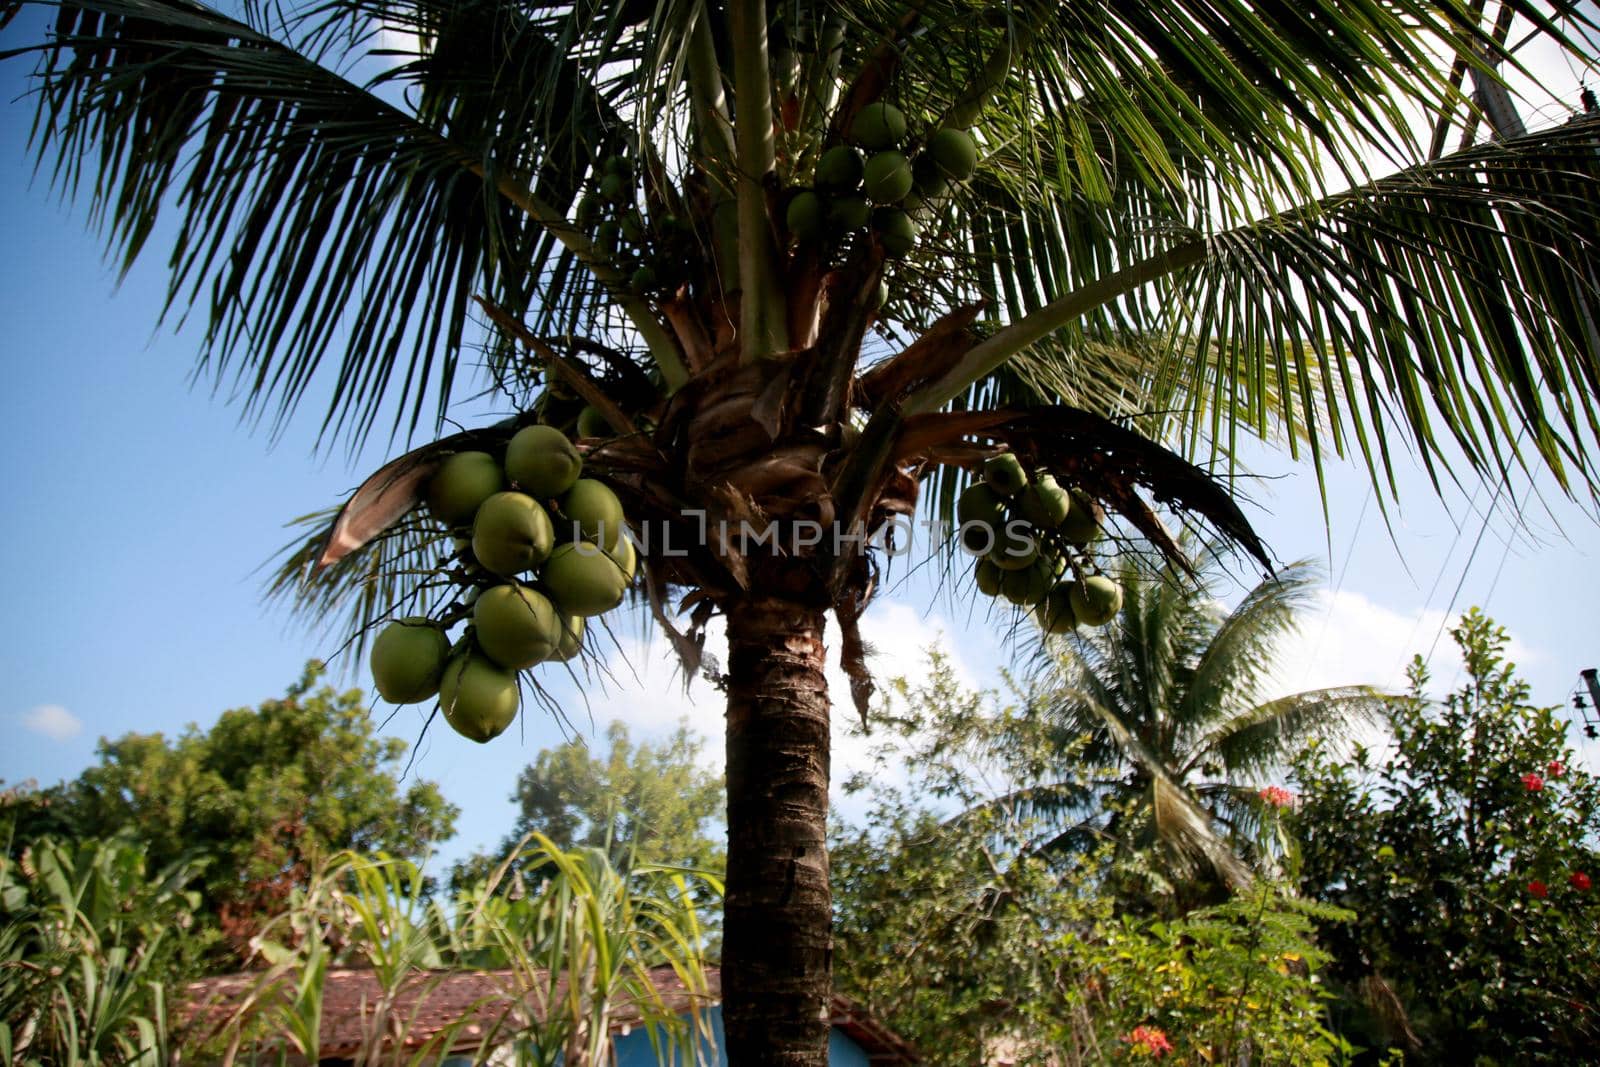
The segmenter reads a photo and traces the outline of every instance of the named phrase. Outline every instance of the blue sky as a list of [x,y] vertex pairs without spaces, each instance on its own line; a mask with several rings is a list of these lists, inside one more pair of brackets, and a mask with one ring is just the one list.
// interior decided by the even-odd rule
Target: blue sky
[[[285,521],[340,499],[387,456],[381,442],[353,461],[339,448],[313,453],[318,412],[309,405],[277,441],[239,421],[239,407],[190,378],[198,331],[154,328],[165,280],[159,255],[140,263],[120,285],[80,206],[64,206],[33,171],[24,147],[31,107],[0,104],[0,324],[0,485],[5,489],[0,551],[12,561],[0,630],[5,686],[0,691],[0,779],[51,782],[77,773],[93,759],[96,738],[130,731],[169,733],[281,694],[309,658],[331,656],[339,639],[307,632],[261,604],[259,567],[286,541]],[[1498,516],[1485,530],[1480,514],[1492,494],[1449,491],[1441,501],[1415,468],[1402,472],[1402,505],[1391,504],[1392,542],[1361,470],[1333,469],[1327,526],[1310,472],[1264,450],[1246,510],[1279,559],[1332,558],[1329,581],[1281,673],[1286,689],[1356,681],[1397,685],[1408,656],[1435,646],[1436,690],[1457,678],[1448,638],[1437,639],[1446,609],[1482,604],[1514,634],[1514,653],[1539,703],[1567,703],[1581,668],[1600,665],[1600,535],[1592,510],[1542,486],[1552,514],[1526,506],[1533,533],[1513,534],[1505,517],[1528,488],[1521,479],[1496,501]],[[519,768],[561,735],[552,723],[529,714],[523,727],[484,747],[440,731],[425,742],[414,772],[435,780],[464,813],[449,856],[498,840],[511,819],[509,795]],[[878,603],[867,616],[867,637],[880,648],[879,674],[914,672],[921,647],[942,637],[975,683],[993,684],[1006,654],[993,621],[958,594],[937,592],[924,572]],[[701,688],[685,696],[652,636],[635,619],[620,627],[610,691],[565,696],[572,720],[584,726],[620,717],[651,734],[685,714],[720,747],[720,706]],[[0,65],[0,91],[8,102],[21,92],[22,64]],[[421,718],[406,707],[387,729],[412,741]],[[0,49],[21,37],[22,19],[0,35]],[[847,765],[860,744],[846,741],[840,757]],[[1583,749],[1590,766],[1600,765],[1600,748]]]

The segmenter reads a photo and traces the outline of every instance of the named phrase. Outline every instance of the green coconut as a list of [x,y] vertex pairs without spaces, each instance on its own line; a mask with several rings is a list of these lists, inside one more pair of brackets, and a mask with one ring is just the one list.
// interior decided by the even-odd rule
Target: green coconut
[[576,220],[580,226],[586,229],[591,227],[600,219],[605,207],[603,199],[598,195],[593,193],[589,193],[582,196],[578,202],[576,212]]
[[626,174],[616,171],[611,171],[603,176],[600,183],[600,190],[605,198],[615,203],[622,203],[632,199],[632,187]]
[[631,584],[637,572],[638,562],[637,552],[632,542],[627,536],[623,536],[610,554],[622,570],[626,583]]
[[647,230],[643,219],[637,210],[633,210],[622,216],[619,221],[621,236],[629,242],[637,245],[643,243],[646,236]]
[[380,632],[372,647],[369,662],[375,685],[382,698],[392,703],[414,703],[429,699],[438,692],[441,678],[449,653],[449,643],[442,629],[425,617],[409,617],[391,623]]
[[818,188],[833,193],[849,192],[857,188],[862,180],[864,169],[864,161],[860,153],[851,147],[841,145],[830,149],[821,156],[816,166],[815,183]]
[[1011,497],[1027,485],[1027,477],[1020,461],[1014,453],[1004,453],[986,460],[983,471],[984,481],[998,493],[1006,497]]
[[637,295],[646,295],[659,287],[659,278],[655,269],[646,263],[636,269],[632,274],[629,282],[631,291]]
[[1111,621],[1120,609],[1122,602],[1122,591],[1120,586],[1111,579],[1102,575],[1094,575],[1071,585],[1069,594],[1073,611],[1079,622],[1089,626],[1101,626]]
[[597,615],[616,607],[622,602],[628,583],[627,576],[622,566],[592,542],[580,541],[558,545],[541,572],[542,582],[562,611],[585,616]]
[[902,111],[888,102],[879,100],[864,105],[853,119],[849,132],[851,140],[865,148],[875,150],[890,148],[901,142],[906,137],[907,123]]
[[439,694],[441,710],[447,723],[459,734],[483,744],[503,732],[515,718],[520,700],[516,673],[502,669],[481,653],[458,653],[444,668]]
[[959,541],[964,550],[973,556],[986,557],[997,547],[1000,536],[1000,526],[978,521],[961,524],[959,531]]
[[548,558],[555,542],[554,528],[544,508],[532,497],[520,492],[509,491],[492,495],[479,509],[473,527],[473,552],[478,561],[490,571],[503,577],[511,577],[534,569]]
[[620,242],[620,225],[614,220],[607,220],[600,223],[596,230],[595,243],[596,249],[605,256],[615,256],[618,250]]
[[1070,498],[1067,492],[1059,486],[1051,476],[1044,475],[1022,490],[1017,499],[1021,515],[1040,528],[1053,529],[1059,526],[1070,512]]
[[579,479],[560,500],[561,514],[568,524],[563,530],[563,535],[600,544],[609,551],[615,550],[624,533],[624,515],[621,503],[609,487],[594,479]]
[[535,425],[523,428],[510,440],[506,455],[506,474],[512,483],[538,499],[549,499],[567,492],[578,479],[582,468],[582,458],[567,436],[553,426]]
[[874,213],[873,225],[886,254],[892,258],[900,258],[908,254],[915,245],[918,228],[907,212],[894,208],[884,208]]
[[577,655],[581,649],[584,630],[584,618],[579,615],[566,615],[560,619],[560,635],[557,648],[546,659],[551,662],[568,662]]
[[561,634],[561,619],[549,599],[533,588],[516,584],[506,584],[490,588],[476,602],[473,613],[474,630],[479,649],[500,667],[509,670],[525,669],[549,658],[559,645]]
[[1081,491],[1074,489],[1069,491],[1069,510],[1064,520],[1058,527],[1063,537],[1070,543],[1076,545],[1088,545],[1101,535],[1100,520],[1102,513],[1097,503]]
[[860,230],[868,224],[871,212],[870,206],[866,198],[859,194],[851,193],[835,197],[829,201],[827,215],[828,225],[837,232]]
[[938,164],[930,154],[923,152],[917,156],[913,163],[914,194],[925,200],[932,200],[943,196],[949,191],[949,183]]
[[591,405],[586,405],[579,413],[576,424],[576,430],[579,437],[584,438],[607,436],[611,433],[611,428],[609,423],[597,408]]
[[1062,634],[1070,632],[1077,626],[1078,620],[1069,595],[1075,583],[1063,583],[1055,586],[1044,600],[1037,605],[1034,613],[1036,621],[1045,632],[1051,634]]
[[867,194],[874,202],[881,204],[896,204],[912,190],[913,178],[909,162],[902,153],[895,151],[885,151],[874,154],[866,163],[864,170],[864,187]]
[[985,558],[981,558],[976,561],[974,569],[974,580],[979,591],[985,595],[992,597],[1000,595],[1002,589],[1005,572],[1001,571],[993,562]]
[[1040,556],[1030,565],[1022,569],[1002,572],[1002,592],[1006,599],[1017,606],[1034,606],[1043,601],[1049,594],[1054,583],[1053,568],[1049,560]]
[[1004,571],[1018,571],[1032,566],[1039,558],[1040,542],[1031,526],[1024,522],[1011,520],[998,529],[994,546],[986,556]]
[[880,279],[879,283],[870,298],[868,310],[875,311],[879,310],[887,303],[889,296],[889,287],[886,279]]
[[1001,527],[1005,524],[1005,501],[985,483],[978,482],[968,486],[957,500],[956,512],[962,546],[973,555],[986,555],[998,545]]
[[963,524],[972,521],[983,521],[999,527],[1003,522],[1006,504],[1004,499],[992,487],[982,482],[974,482],[963,491],[956,503],[957,520]]
[[936,132],[928,141],[925,149],[939,169],[947,177],[956,181],[966,181],[972,177],[977,167],[977,147],[970,134],[962,130],[945,127]]
[[489,497],[504,488],[504,475],[498,462],[489,453],[478,451],[465,451],[453,454],[441,464],[428,483],[426,498],[430,512],[448,526],[459,526],[470,522],[480,505]]
[[813,241],[823,232],[826,209],[820,196],[811,190],[804,190],[792,197],[786,210],[786,222],[788,230],[801,241]]

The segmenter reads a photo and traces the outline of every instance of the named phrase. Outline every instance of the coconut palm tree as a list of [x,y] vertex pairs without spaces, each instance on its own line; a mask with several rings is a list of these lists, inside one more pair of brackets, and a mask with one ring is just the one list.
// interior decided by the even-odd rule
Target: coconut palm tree
[[1379,729],[1386,719],[1385,694],[1367,685],[1349,685],[1268,697],[1279,644],[1292,633],[1319,577],[1311,564],[1301,561],[1260,582],[1229,611],[1213,596],[1218,574],[1209,570],[1196,579],[1173,571],[1152,578],[1128,563],[1120,574],[1123,599],[1117,619],[1108,627],[1041,639],[1032,660],[1035,702],[1063,738],[1088,741],[1073,751],[1074,764],[1108,768],[1116,777],[1035,785],[1013,799],[1061,828],[1043,849],[1077,849],[1111,837],[1144,893],[1181,904],[1248,881],[1251,872],[1239,853],[1252,853],[1264,811],[1272,802],[1262,789],[1309,741],[1344,739],[1362,728]]
[[[436,432],[461,396],[489,384],[517,412],[508,423],[449,436],[386,465],[291,561],[315,571],[284,575],[308,613],[351,610],[352,629],[395,608],[442,610],[434,575],[445,533],[415,510],[419,487],[449,452],[497,445],[534,418],[566,425],[587,404],[586,467],[620,494],[633,521],[668,528],[680,555],[647,554],[643,582],[649,607],[693,669],[711,617],[727,617],[729,843],[723,968],[728,1039],[735,1062],[816,1063],[825,1055],[830,915],[825,837],[829,707],[823,675],[823,621],[831,611],[859,704],[872,692],[856,623],[876,590],[873,548],[831,536],[780,554],[720,535],[722,523],[875,525],[918,508],[946,515],[969,473],[1004,448],[1115,516],[1118,529],[1177,558],[1163,519],[1205,525],[1266,561],[1266,551],[1226,491],[1189,459],[1230,452],[1240,435],[1286,432],[1293,449],[1358,455],[1380,482],[1401,440],[1438,466],[1496,477],[1511,463],[1538,461],[1569,482],[1590,484],[1600,382],[1593,255],[1600,233],[1595,119],[1441,154],[1426,144],[1477,118],[1462,77],[1490,86],[1526,31],[1573,54],[1587,25],[1575,0],[1503,0],[1504,26],[1467,0],[1151,0],[1137,4],[636,0],[330,0],[245,4],[231,13],[179,0],[13,0],[55,11],[19,49],[38,63],[36,146],[49,174],[91,200],[119,259],[170,241],[170,313],[207,319],[199,366],[269,420],[316,403],[330,441]],[[851,159],[825,153],[848,142],[894,145],[910,162],[874,158],[863,199]]]

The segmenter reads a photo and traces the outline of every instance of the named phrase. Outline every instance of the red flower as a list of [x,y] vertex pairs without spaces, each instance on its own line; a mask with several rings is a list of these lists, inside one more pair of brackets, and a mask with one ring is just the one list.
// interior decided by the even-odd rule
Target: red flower
[[1536,879],[1529,882],[1527,886],[1528,892],[1533,896],[1540,899],[1545,899],[1548,895],[1548,887],[1541,881]]
[[1259,791],[1259,797],[1265,802],[1273,807],[1282,808],[1292,803],[1293,795],[1287,790],[1278,786],[1268,786]]
[[1539,774],[1532,772],[1523,775],[1521,780],[1526,790],[1533,792],[1541,791],[1545,783],[1543,779]]
[[1592,883],[1592,879],[1586,873],[1579,871],[1572,873],[1569,877],[1569,884],[1575,889],[1581,892],[1590,890]]
[[1566,769],[1563,763],[1558,760],[1552,760],[1547,765],[1547,772],[1551,778],[1559,778],[1563,776]]
[[1137,1046],[1158,1058],[1173,1050],[1173,1046],[1163,1031],[1157,1028],[1140,1025],[1121,1039],[1125,1042]]

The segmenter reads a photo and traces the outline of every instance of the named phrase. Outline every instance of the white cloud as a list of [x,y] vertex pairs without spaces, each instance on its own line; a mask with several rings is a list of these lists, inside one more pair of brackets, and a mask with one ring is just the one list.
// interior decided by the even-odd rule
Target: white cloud
[[45,704],[34,707],[21,715],[22,725],[27,729],[56,741],[66,741],[82,733],[83,722],[63,705]]
[[[1342,685],[1367,684],[1397,692],[1409,689],[1406,672],[1413,656],[1420,653],[1430,665],[1429,693],[1438,696],[1461,683],[1462,660],[1450,634],[1445,612],[1435,609],[1394,610],[1353,591],[1318,590],[1316,608],[1306,614],[1297,632],[1280,646],[1279,663],[1268,696]],[[1533,664],[1543,659],[1540,653],[1511,635],[1506,653],[1517,664]]]
[[[1353,591],[1318,590],[1316,609],[1306,612],[1297,631],[1279,645],[1278,664],[1262,695],[1267,698],[1316,689],[1363,684],[1398,693],[1410,691],[1407,670],[1414,656],[1420,654],[1428,664],[1429,679],[1424,692],[1437,699],[1462,684],[1464,663],[1450,635],[1445,612],[1435,609],[1394,610]],[[1384,751],[1390,743],[1385,729],[1365,726],[1353,738],[1375,751]],[[1505,653],[1518,664],[1537,662],[1541,655],[1511,635]]]

